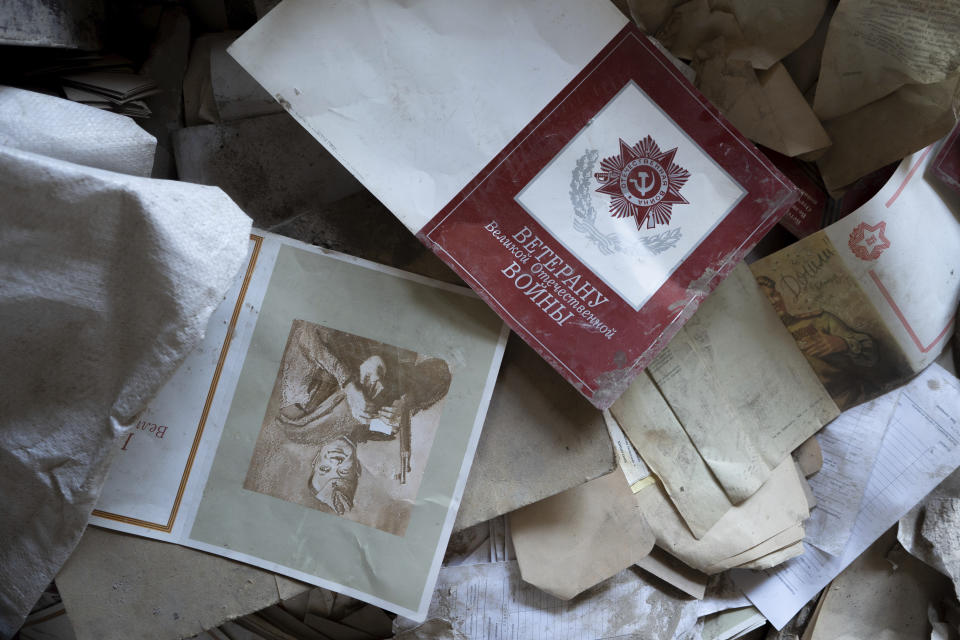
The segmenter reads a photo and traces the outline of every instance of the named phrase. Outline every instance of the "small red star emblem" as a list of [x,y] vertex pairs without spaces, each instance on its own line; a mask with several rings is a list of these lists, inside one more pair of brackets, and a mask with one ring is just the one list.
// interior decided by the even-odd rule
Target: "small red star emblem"
[[688,204],[687,200],[679,192],[690,176],[690,172],[673,162],[678,148],[662,151],[651,136],[647,136],[631,148],[623,139],[619,140],[621,154],[605,158],[601,163],[601,171],[594,176],[601,185],[596,191],[610,196],[610,212],[614,218],[633,217],[639,230],[645,223],[647,228],[652,228],[657,224],[669,225],[674,204]]
[[872,226],[862,222],[851,231],[848,241],[848,246],[855,256],[866,261],[876,260],[891,244],[885,235],[885,222],[881,221]]

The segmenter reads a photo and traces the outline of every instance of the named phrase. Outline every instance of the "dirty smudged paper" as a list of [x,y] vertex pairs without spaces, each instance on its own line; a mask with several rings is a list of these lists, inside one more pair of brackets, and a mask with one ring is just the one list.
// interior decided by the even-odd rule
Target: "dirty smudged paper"
[[635,563],[647,555],[654,545],[654,536],[622,472],[618,469],[610,474],[513,512],[509,516],[513,542],[524,581],[560,599],[567,600]]
[[772,472],[799,445],[839,413],[783,327],[745,265],[739,265],[719,288],[705,301],[698,312],[648,368],[650,376],[732,503],[737,504],[754,494]]
[[611,412],[650,469],[656,474],[671,500],[695,537],[701,538],[733,505],[690,440],[663,397],[646,374],[641,374],[611,408]]
[[756,143],[791,157],[809,153],[828,147],[831,143],[829,136],[782,64],[776,63],[767,70],[756,72],[747,62],[730,59],[723,50],[707,48],[706,53],[702,48],[692,64],[697,76],[697,86],[743,134]]
[[396,619],[394,630],[399,638],[462,637],[478,640],[508,640],[527,637],[566,638],[588,637],[600,640],[627,637],[688,639],[694,637],[699,600],[669,595],[643,578],[637,569],[627,569],[569,601],[560,600],[524,582],[516,561],[442,568],[423,630],[447,628],[448,636],[421,635],[415,622],[401,618]]
[[[671,52],[683,59],[695,58],[697,48],[719,37],[727,41],[730,59],[747,61],[756,69],[767,69],[803,44],[813,33],[827,5],[826,0],[796,2],[789,0],[734,0],[728,3],[713,2],[709,0],[692,0],[676,7],[656,35]],[[659,16],[650,14],[651,24]]]
[[927,85],[941,82],[960,71],[960,5],[950,0],[928,0],[922,3],[893,0],[842,0],[832,17],[823,54],[814,107],[820,118],[827,120],[843,115],[889,94],[905,85]]
[[708,573],[727,559],[754,548],[784,531],[799,524],[810,515],[800,478],[791,459],[787,459],[774,469],[769,479],[752,497],[732,508],[699,540],[693,536],[667,496],[657,485],[652,485],[635,494],[654,533],[659,546],[691,567]]
[[841,554],[851,533],[887,424],[876,417],[891,414],[894,397],[882,396],[846,412],[828,425],[818,434],[823,458],[823,467],[809,479],[809,483],[818,501],[818,508],[813,510],[807,524],[807,542],[833,555]]
[[736,572],[734,579],[760,611],[778,628],[782,628],[797,611],[853,561],[871,544],[960,464],[960,425],[955,417],[960,414],[960,382],[935,363],[907,385],[890,393],[896,400],[892,413],[875,417],[887,426],[852,532],[841,554],[835,557],[807,544],[804,554],[772,570],[761,572]]

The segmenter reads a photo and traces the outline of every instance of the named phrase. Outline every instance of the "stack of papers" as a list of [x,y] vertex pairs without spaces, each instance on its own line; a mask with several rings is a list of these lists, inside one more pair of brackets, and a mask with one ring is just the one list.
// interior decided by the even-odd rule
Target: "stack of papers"
[[89,72],[62,76],[63,90],[68,99],[104,109],[112,110],[133,117],[147,117],[152,113],[142,98],[158,93],[157,85],[151,78],[132,73],[104,71]]

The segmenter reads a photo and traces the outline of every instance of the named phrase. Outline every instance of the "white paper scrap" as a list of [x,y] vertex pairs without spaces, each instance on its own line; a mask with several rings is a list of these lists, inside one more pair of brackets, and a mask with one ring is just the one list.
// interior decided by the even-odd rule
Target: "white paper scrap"
[[[637,570],[627,569],[569,601],[562,601],[522,581],[516,561],[489,564],[442,567],[426,620],[441,619],[452,626],[452,637],[465,637],[474,640],[543,640],[557,638],[572,640],[599,640],[627,637],[693,640],[700,601],[669,595],[642,579]],[[397,634],[419,626],[413,621],[399,616],[393,626]]]
[[840,556],[833,556],[807,544],[805,553],[777,568],[760,572],[734,571],[733,578],[754,604],[776,628],[781,629],[797,611],[865,550],[868,546],[960,465],[960,382],[935,363],[905,387],[890,393],[896,398],[894,410],[887,421],[886,431],[850,538]]
[[823,461],[821,469],[808,480],[818,506],[811,511],[811,517],[805,524],[807,542],[833,555],[841,554],[849,538],[883,439],[883,435],[896,403],[896,394],[888,394],[847,411],[818,433]]

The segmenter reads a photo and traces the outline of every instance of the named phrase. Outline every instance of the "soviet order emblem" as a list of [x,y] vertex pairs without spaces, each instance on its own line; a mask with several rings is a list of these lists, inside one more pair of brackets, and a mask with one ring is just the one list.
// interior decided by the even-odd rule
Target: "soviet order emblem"
[[679,192],[690,176],[690,172],[673,162],[678,148],[662,151],[651,136],[647,136],[631,148],[623,139],[619,140],[621,154],[605,158],[601,163],[601,171],[593,175],[601,185],[596,191],[610,196],[610,212],[614,218],[633,217],[639,230],[645,223],[647,228],[654,228],[656,224],[670,225],[673,204],[688,204],[687,200]]
[[848,246],[854,255],[864,261],[876,260],[891,244],[885,234],[885,221],[881,221],[874,225],[868,225],[865,221],[858,224],[851,232],[848,239]]

